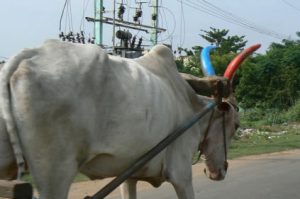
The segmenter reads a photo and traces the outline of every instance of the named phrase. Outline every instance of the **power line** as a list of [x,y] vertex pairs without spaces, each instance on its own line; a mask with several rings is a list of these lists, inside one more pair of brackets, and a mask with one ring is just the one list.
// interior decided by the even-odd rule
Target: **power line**
[[7,60],[8,58],[4,56],[0,56],[0,58],[5,59]]
[[[158,41],[160,42],[167,41],[165,40],[171,39],[175,32],[176,28],[176,19],[175,15],[170,9],[166,7],[161,4],[161,6],[160,7],[163,13],[165,20],[164,20],[166,24],[166,31],[168,35],[164,38],[162,38]],[[172,17],[173,25],[174,23],[172,31],[170,32],[167,30],[169,29],[168,22],[165,11],[167,11]],[[162,16],[161,12],[160,15],[161,16]],[[162,20],[163,22],[163,19]]]
[[8,57],[2,56],[0,54],[0,58],[4,59],[8,59]]
[[[185,25],[185,18],[183,6],[183,2],[182,2],[183,0],[180,1],[180,5],[181,11],[180,9],[181,14],[180,23],[180,45],[182,48],[183,44],[184,46],[186,33],[185,30],[186,30]],[[183,33],[183,37],[182,35]]]
[[[203,12],[227,22],[237,25],[256,32],[270,36],[277,39],[283,39],[287,38],[285,35],[279,34],[273,31],[262,28],[258,26],[253,23],[236,16],[233,15],[233,14],[223,10],[216,6],[208,2],[203,0],[202,2],[203,4],[198,3],[187,0],[182,2],[184,4],[194,9],[199,12]],[[176,0],[180,3],[181,3],[181,0]]]
[[73,18],[72,11],[71,0],[69,0],[68,6],[67,9],[67,14],[69,14],[69,30],[73,31]]
[[65,0],[65,1],[62,12],[61,13],[59,24],[59,31],[61,32],[62,19],[65,11],[66,6],[68,2],[68,0]]
[[62,22],[64,14],[65,16],[65,32],[67,28],[67,24],[69,26],[69,30],[72,31],[73,31],[73,26],[72,13],[71,0],[65,0],[65,1],[62,12],[61,13],[59,24],[59,31],[62,32]]
[[291,3],[286,0],[282,0],[282,2],[294,9],[300,12],[300,9]]
[[255,31],[259,33],[267,35],[278,39],[282,39],[286,38],[286,36],[267,29],[263,27],[261,27],[247,20],[235,15],[232,13],[224,10],[216,6],[215,5],[204,0],[202,0],[203,3],[210,8],[212,8],[218,14],[222,14],[219,16],[222,16],[226,18],[230,22],[235,21],[233,22],[239,23],[236,25],[239,25],[251,30]]
[[[283,39],[287,37],[287,36],[277,33],[275,31],[267,29],[263,27],[257,25],[250,21],[233,14],[234,13],[232,13],[221,8],[205,0],[202,0],[202,3],[206,4],[204,5],[218,12],[230,20],[233,20],[243,24],[244,25],[249,27],[255,31],[260,32],[258,33],[266,34],[279,39]],[[201,0],[197,0],[199,1]]]
[[89,3],[90,0],[84,0],[83,3],[83,9],[81,21],[80,25],[80,29],[81,31],[85,29],[85,14],[88,7]]

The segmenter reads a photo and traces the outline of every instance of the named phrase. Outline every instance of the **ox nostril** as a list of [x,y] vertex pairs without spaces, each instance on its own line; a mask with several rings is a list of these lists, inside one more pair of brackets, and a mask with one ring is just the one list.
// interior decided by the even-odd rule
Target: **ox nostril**
[[203,171],[205,175],[206,176],[211,179],[211,175],[209,171],[208,173],[208,171],[205,167],[203,170]]
[[220,168],[218,175],[218,177],[214,180],[218,180],[219,181],[224,179],[225,177],[226,171],[224,174]]
[[228,167],[229,165],[227,161],[225,161],[224,164],[224,169],[227,173]]

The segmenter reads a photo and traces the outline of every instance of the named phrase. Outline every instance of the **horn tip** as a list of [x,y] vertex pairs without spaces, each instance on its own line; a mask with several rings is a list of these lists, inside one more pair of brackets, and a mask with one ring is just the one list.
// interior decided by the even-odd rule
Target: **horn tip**
[[253,44],[253,48],[256,50],[260,48],[261,46],[261,44],[259,43],[254,45]]
[[226,70],[224,74],[224,78],[225,77],[229,79],[232,79],[234,75],[235,72],[244,59],[250,55],[252,53],[261,47],[261,44],[258,43],[258,44],[253,45],[250,47],[246,49],[239,54],[231,61]]

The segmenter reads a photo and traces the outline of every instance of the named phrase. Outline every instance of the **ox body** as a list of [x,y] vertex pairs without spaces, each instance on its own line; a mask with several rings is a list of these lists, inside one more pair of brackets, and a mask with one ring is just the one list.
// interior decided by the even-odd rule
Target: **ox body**
[[[108,55],[99,47],[95,45],[88,45],[65,43],[50,39],[38,48],[25,50],[8,61],[1,70],[0,77],[0,100],[1,106],[0,131],[0,178],[13,178],[16,174],[16,159],[18,151],[24,156],[39,192],[41,199],[66,199],[70,185],[77,173],[81,172],[92,179],[100,179],[118,175],[134,161],[162,140],[184,121],[203,109],[203,108],[214,99],[198,96],[195,92],[177,71],[172,52],[165,46],[154,47],[149,53],[140,58],[132,60]],[[191,167],[193,154],[197,151],[201,142],[204,155],[207,157],[206,163],[209,177],[218,181],[224,178],[226,171],[224,151],[224,138],[227,143],[233,135],[238,121],[237,113],[231,103],[224,102],[227,106],[226,111],[215,108],[200,121],[132,176],[123,188],[123,198],[136,198],[135,189],[135,184],[138,179],[150,182],[153,186],[158,186],[165,181],[172,183],[179,199],[194,199]],[[225,137],[221,136],[225,127],[226,133]]]

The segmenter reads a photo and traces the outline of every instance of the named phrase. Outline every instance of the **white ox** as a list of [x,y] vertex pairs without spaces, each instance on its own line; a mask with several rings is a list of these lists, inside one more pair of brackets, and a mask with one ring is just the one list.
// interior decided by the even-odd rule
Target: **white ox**
[[[209,98],[198,96],[195,92],[178,73],[172,53],[168,48],[161,45],[154,48],[147,54],[140,58],[132,60],[107,55],[101,48],[95,45],[86,45],[65,43],[50,39],[39,48],[25,50],[8,61],[1,70],[0,79],[0,98],[1,108],[0,129],[0,178],[8,179],[16,176],[16,157],[22,153],[27,163],[42,199],[66,199],[70,185],[78,170],[92,179],[99,179],[118,175],[134,161],[154,146],[169,134],[177,127],[214,100]],[[238,122],[238,115],[231,103],[223,102],[227,106],[226,110],[214,109],[183,135],[153,159],[142,169],[133,175],[127,184],[124,198],[135,198],[134,188],[136,180],[148,181],[155,186],[159,186],[162,182],[167,181],[173,185],[179,199],[194,199],[191,167],[193,154],[197,151],[200,143],[206,156],[207,174],[211,179],[220,180],[225,177],[226,171],[224,148],[223,128],[226,128],[226,139],[227,143],[233,135]],[[223,118],[227,124],[223,127]]]

